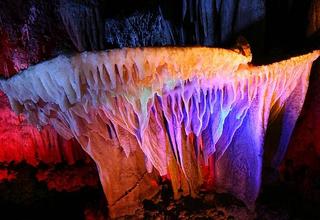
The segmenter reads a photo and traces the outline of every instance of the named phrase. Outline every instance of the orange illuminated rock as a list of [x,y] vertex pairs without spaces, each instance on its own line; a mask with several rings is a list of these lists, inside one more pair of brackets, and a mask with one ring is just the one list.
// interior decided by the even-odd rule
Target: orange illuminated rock
[[283,157],[293,128],[302,106],[308,85],[308,79],[312,63],[319,55],[318,51],[298,57],[265,66],[250,66],[251,57],[228,50],[196,47],[194,48],[147,48],[126,49],[92,53],[86,52],[69,57],[61,56],[32,67],[8,80],[0,82],[1,89],[8,95],[11,105],[16,112],[25,114],[32,123],[42,126],[49,124],[53,126],[57,132],[67,139],[75,137],[84,149],[96,162],[104,191],[107,197],[111,216],[116,217],[134,213],[144,199],[150,199],[158,192],[157,177],[167,175],[171,179],[175,196],[187,195],[196,196],[201,186],[215,187],[218,191],[226,191],[235,195],[252,208],[260,190],[264,138],[269,121],[277,117],[280,111],[283,118],[275,153],[272,157],[272,166],[277,166]]

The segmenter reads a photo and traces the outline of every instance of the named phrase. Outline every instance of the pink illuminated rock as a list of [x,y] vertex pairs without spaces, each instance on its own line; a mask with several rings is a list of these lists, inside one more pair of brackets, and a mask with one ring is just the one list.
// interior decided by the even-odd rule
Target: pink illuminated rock
[[213,181],[216,190],[230,192],[245,202],[249,208],[253,206],[260,190],[264,138],[268,123],[282,113],[282,125],[277,148],[272,159],[272,166],[277,166],[283,158],[291,133],[301,109],[308,86],[308,79],[312,63],[319,55],[318,51],[266,66],[250,66],[251,58],[229,50],[209,48],[135,48],[92,53],[81,53],[71,57],[61,56],[32,67],[8,80],[0,82],[1,88],[8,95],[11,105],[16,112],[25,114],[30,121],[39,126],[52,125],[58,133],[67,139],[75,137],[84,149],[96,162],[104,191],[108,200],[111,217],[117,217],[134,213],[137,208],[141,206],[143,200],[152,198],[159,190],[157,183],[158,176],[168,175],[172,182],[175,198],[184,195],[196,196],[201,186],[213,186],[208,181]]
[[74,140],[65,140],[58,135],[51,127],[46,126],[40,131],[34,126],[28,124],[23,115],[17,116],[11,109],[7,99],[1,91],[0,94],[0,162],[4,164],[12,163],[17,164],[23,162],[36,167],[39,163],[50,164],[52,165],[64,162],[71,165],[80,160],[88,162],[90,160]]

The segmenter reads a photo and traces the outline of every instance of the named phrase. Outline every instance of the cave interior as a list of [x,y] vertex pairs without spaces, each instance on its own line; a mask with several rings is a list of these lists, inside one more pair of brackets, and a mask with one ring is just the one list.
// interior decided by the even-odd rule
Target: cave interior
[[277,220],[320,219],[320,76],[320,0],[120,0],[116,1],[96,0],[0,0],[0,219],[77,219],[90,220],[121,219],[267,219]]

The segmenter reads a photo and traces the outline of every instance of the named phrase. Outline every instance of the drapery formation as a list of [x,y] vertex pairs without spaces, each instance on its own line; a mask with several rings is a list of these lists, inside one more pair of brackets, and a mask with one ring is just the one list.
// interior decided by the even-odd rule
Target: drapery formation
[[25,114],[32,123],[42,126],[49,124],[55,128],[59,134],[68,139],[75,137],[86,151],[96,162],[112,216],[117,216],[134,212],[143,199],[152,198],[158,191],[158,175],[166,176],[171,179],[175,197],[186,195],[196,196],[201,187],[230,192],[252,207],[259,193],[263,155],[264,138],[268,123],[281,113],[282,124],[277,149],[272,157],[271,166],[277,166],[283,157],[292,131],[303,104],[308,85],[308,79],[312,63],[320,54],[316,51],[309,54],[265,66],[250,66],[251,58],[229,50],[210,48],[163,48],[125,49],[93,53],[86,52],[69,57],[61,56],[32,67],[9,79],[0,81],[0,88],[8,95],[11,105],[16,112]]

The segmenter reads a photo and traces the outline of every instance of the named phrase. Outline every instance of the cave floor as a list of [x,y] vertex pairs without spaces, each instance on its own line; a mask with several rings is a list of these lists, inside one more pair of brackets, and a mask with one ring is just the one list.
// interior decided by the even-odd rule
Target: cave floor
[[[201,191],[198,198],[184,197],[174,201],[170,181],[161,181],[161,190],[157,196],[152,200],[147,200],[143,202],[144,208],[136,212],[135,216],[125,217],[123,219],[199,219],[233,220],[231,219],[248,220],[307,220],[320,219],[320,178],[311,177],[305,169],[301,169],[291,173],[286,171],[282,177],[275,177],[279,180],[271,183],[267,183],[262,186],[262,190],[258,199],[255,211],[249,211],[242,202],[229,194],[220,194],[211,192]],[[14,180],[0,182],[0,204],[1,220],[9,220],[22,219],[27,220],[46,219],[103,220],[107,219],[107,204],[101,187],[98,182],[90,186],[84,185],[78,188],[72,188],[61,190],[52,189],[50,190],[45,182],[39,182],[35,177],[37,169],[33,167],[25,165],[21,165],[12,168],[17,174]],[[79,175],[79,169],[85,165],[81,164],[74,167],[75,174]],[[70,173],[70,168],[61,166],[58,170],[65,174],[62,170],[67,169]],[[86,172],[92,173],[91,169],[81,171],[87,176]],[[314,176],[320,176],[317,172]]]

